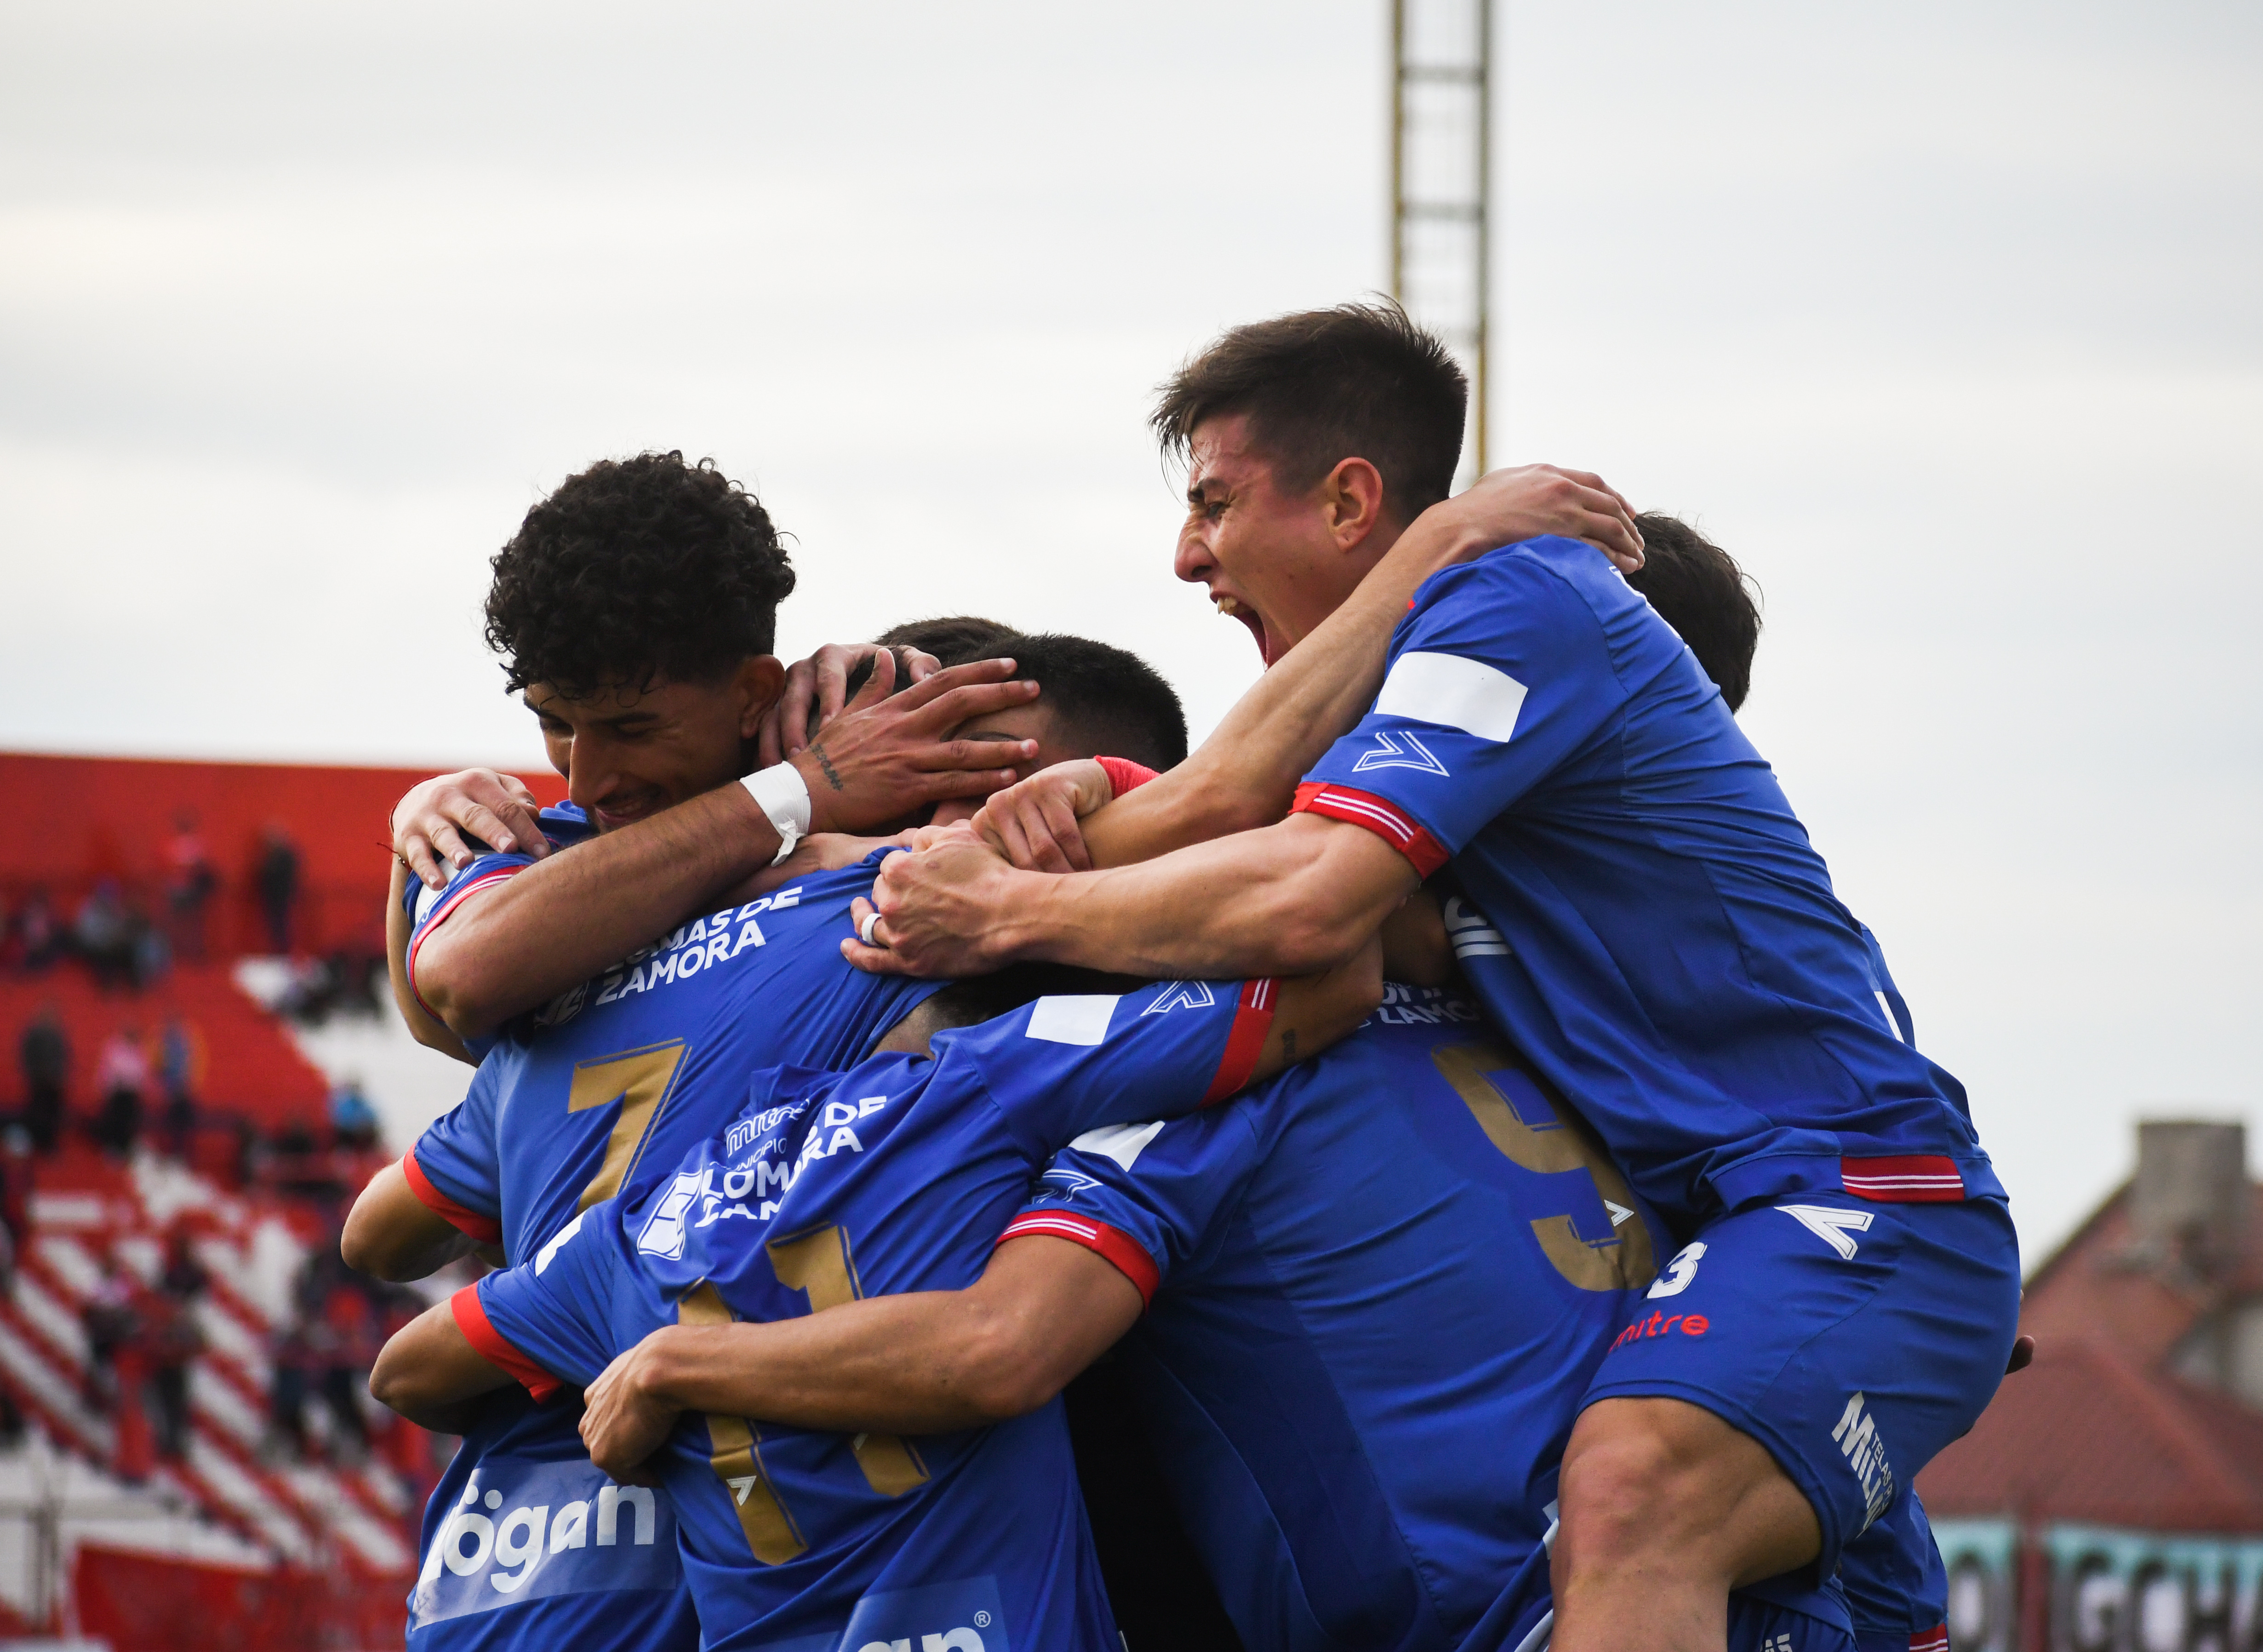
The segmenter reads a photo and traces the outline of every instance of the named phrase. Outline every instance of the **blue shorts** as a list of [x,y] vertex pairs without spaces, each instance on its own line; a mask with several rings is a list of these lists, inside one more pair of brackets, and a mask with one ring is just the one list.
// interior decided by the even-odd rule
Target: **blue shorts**
[[1948,1574],[1919,1496],[1913,1489],[1842,1551],[1838,1577],[1847,1598],[1858,1652],[1947,1652]]
[[1608,1351],[1583,1401],[1652,1396],[1679,1398],[1711,1412],[1762,1444],[1812,1506],[1822,1531],[1820,1576],[1831,1576],[1855,1540],[1905,1502],[1917,1472],[1973,1424],[2000,1382],[2017,1327],[2021,1285],[2016,1240],[2005,1201],[1987,1198],[1951,1204],[1877,1204],[1838,1192],[1818,1192],[1744,1208],[1712,1222],[1674,1258]]

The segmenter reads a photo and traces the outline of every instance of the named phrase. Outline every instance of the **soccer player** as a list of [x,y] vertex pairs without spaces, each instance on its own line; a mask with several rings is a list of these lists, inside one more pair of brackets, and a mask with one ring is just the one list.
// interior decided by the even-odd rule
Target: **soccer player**
[[[1833,1572],[1850,1542],[1901,1503],[1910,1478],[1977,1416],[2003,1373],[2015,1330],[2019,1264],[2004,1194],[1973,1132],[1961,1085],[1910,1046],[1868,943],[1768,770],[1680,641],[1590,544],[1505,532],[1487,482],[1413,519],[1475,558],[1426,581],[1391,641],[1388,673],[1368,715],[1307,772],[1289,820],[1132,866],[1057,878],[1028,874],[962,841],[886,868],[850,951],[870,967],[965,972],[1028,957],[1185,974],[1314,968],[1371,933],[1427,875],[1450,862],[1472,920],[1504,938],[1461,960],[1488,1015],[1551,1081],[1577,1095],[1615,1157],[1683,1243],[1660,1290],[1733,1335],[1630,1341],[1605,1359],[1565,1458],[1563,1540],[1555,1554],[1558,1648],[1718,1648],[1730,1588],[1802,1568]],[[1392,312],[1352,308],[1233,331],[1167,388],[1157,428],[1191,463],[1178,567],[1250,627],[1269,664],[1320,626],[1346,580],[1341,522],[1373,474],[1415,504],[1442,492],[1450,452],[1402,465],[1408,431],[1458,424],[1464,387],[1441,349]],[[1183,803],[1164,779],[1126,800],[1149,814]],[[1252,796],[1283,783],[1276,771],[1244,785]]]
[[[736,1074],[784,1059],[845,1066],[928,995],[878,990],[841,962],[829,934],[872,875],[868,865],[816,871],[698,917],[531,1014],[495,1030],[465,1026],[486,1057],[469,1096],[358,1199],[344,1236],[349,1262],[386,1278],[419,1278],[476,1241],[522,1257],[580,1208],[674,1163],[734,1098],[692,1105],[705,1068]],[[489,631],[551,722],[573,729],[553,748],[598,820],[728,782],[741,769],[751,724],[766,708],[747,681],[777,677],[768,649],[777,591],[792,578],[758,505],[713,475],[670,459],[594,468],[538,509],[499,562]],[[683,1601],[662,1502],[637,1529],[654,1541],[597,1545],[547,1570],[539,1588],[503,1588],[488,1565],[450,1564],[431,1542],[412,1606],[411,1643],[422,1648],[549,1642],[602,1623],[617,1646],[687,1646],[697,1633]],[[433,1529],[464,1485],[570,1502],[602,1494],[568,1419],[503,1399],[481,1410],[427,1513]],[[438,892],[418,886],[418,921],[401,950],[403,985],[419,991],[464,923],[520,873],[546,880],[604,851],[579,809],[552,811],[545,825],[575,850],[532,873],[527,851],[474,855]],[[1167,686],[1135,658],[1112,652],[1073,661],[1086,677],[1115,672],[1111,733],[1158,763],[1183,750],[1183,721]],[[628,701],[646,721],[622,729],[568,724],[594,699],[589,683],[647,684]],[[986,686],[965,710],[1027,712],[1028,683]],[[994,729],[964,750],[1032,757],[1048,748]],[[1055,752],[1089,754],[1073,717],[1042,724]]]
[[[1474,1005],[1454,992],[1386,986],[1384,1004],[1352,1038],[1222,1109],[1092,1132],[1060,1151],[1004,1232],[981,1279],[962,1290],[881,1296],[805,1321],[658,1330],[617,1359],[589,1391],[583,1431],[602,1463],[626,1474],[690,1411],[746,1413],[799,1425],[920,1434],[1001,1422],[1042,1406],[1085,1363],[1117,1344],[1179,1501],[1245,1644],[1254,1652],[1341,1647],[1508,1649],[1546,1636],[1548,1536],[1559,1457],[1584,1390],[1616,1337],[1710,1337],[1709,1323],[1644,1301],[1663,1239],[1576,1113],[1486,1031]],[[1729,1644],[1742,1652],[1847,1645],[1845,1608],[1831,1589],[1770,1590],[1735,1601]]]
[[[531,1257],[428,1312],[390,1342],[371,1379],[373,1393],[407,1415],[445,1427],[461,1402],[521,1379],[537,1396],[594,1380],[614,1356],[663,1325],[806,1315],[868,1294],[965,1286],[1053,1151],[1090,1131],[1217,1101],[1344,1036],[1380,998],[1372,948],[1348,965],[1312,981],[1151,982],[1128,992],[1044,997],[979,1025],[934,1034],[931,1054],[886,1053],[838,1074],[790,1068],[714,1073],[709,1081],[742,1108],[648,1193],[585,1208]],[[1057,1405],[1008,1423],[922,1438],[784,1430],[723,1411],[683,1420],[651,1467],[671,1505],[705,1648],[853,1648],[898,1642],[969,1652],[1010,1647],[1113,1652],[1117,1640],[1094,1563],[1062,1420]],[[587,1510],[523,1503],[500,1522],[486,1511],[510,1501],[468,1488],[437,1542],[441,1554],[514,1557],[490,1582],[530,1592],[586,1548]],[[1008,992],[1013,982],[956,987],[930,1009]]]

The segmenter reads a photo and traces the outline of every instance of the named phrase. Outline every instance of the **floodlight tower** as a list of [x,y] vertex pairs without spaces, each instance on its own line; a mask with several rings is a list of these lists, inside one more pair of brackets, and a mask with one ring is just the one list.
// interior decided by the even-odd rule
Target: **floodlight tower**
[[1487,464],[1491,0],[1393,0],[1392,292],[1414,319],[1435,331],[1456,352],[1471,380],[1471,423],[1457,486],[1483,473]]

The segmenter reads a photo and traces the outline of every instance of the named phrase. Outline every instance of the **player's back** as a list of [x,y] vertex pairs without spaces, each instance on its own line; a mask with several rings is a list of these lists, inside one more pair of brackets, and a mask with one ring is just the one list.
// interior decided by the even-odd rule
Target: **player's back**
[[[744,1072],[784,1060],[842,1066],[853,1061],[937,984],[892,982],[852,969],[838,954],[850,899],[869,890],[874,862],[826,873],[690,921],[604,975],[513,1024],[488,1045],[466,1099],[420,1137],[405,1165],[424,1201],[516,1260],[532,1254],[577,1212],[662,1174],[741,1105]],[[481,1550],[464,1497],[496,1495],[501,1508],[590,1499],[603,1489],[565,1406],[529,1409],[522,1395],[495,1397],[434,1492],[424,1523],[425,1561],[412,1603],[412,1640],[420,1652],[536,1643],[602,1621],[618,1644],[682,1648],[697,1634],[681,1601],[673,1559],[659,1583],[644,1545],[584,1546],[543,1567],[537,1582],[502,1594],[493,1550]],[[525,858],[489,857],[460,873],[451,888],[469,888]],[[662,1500],[651,1552],[673,1556],[673,1514]],[[418,937],[451,909],[445,895],[431,903]]]
[[1541,538],[1434,576],[1394,639],[1391,668],[1374,711],[1316,767],[1299,805],[1378,830],[1427,873],[1450,858],[1465,902],[1463,961],[1474,992],[1540,1069],[1573,1093],[1639,1189],[1677,1224],[1753,1198],[1806,1187],[1840,1187],[1842,1159],[1916,1157],[1949,1199],[1999,1192],[1971,1130],[1961,1086],[1910,1047],[1883,1003],[1870,950],[1775,779],[1681,640],[1590,546]]
[[[935,1059],[878,1055],[842,1075],[784,1068],[755,1075],[740,1115],[641,1199],[602,1206],[555,1237],[535,1263],[484,1282],[479,1296],[494,1333],[519,1356],[568,1381],[587,1381],[615,1354],[663,1323],[793,1318],[864,1295],[965,1288],[980,1278],[997,1235],[1052,1150],[1085,1127],[1197,1105],[1247,1050],[1229,1039],[1241,1015],[1233,987],[1176,983],[1130,996],[1044,1000],[983,1025],[936,1035]],[[682,1530],[685,1569],[710,1647],[856,1648],[935,1634],[956,1652],[1016,1646],[1108,1652],[1114,1641],[1059,1401],[1006,1424],[910,1440],[769,1426],[736,1417],[686,1417],[657,1460]]]
[[[1355,1037],[1227,1108],[1160,1127],[1097,1134],[1059,1156],[1014,1228],[1148,1258],[1160,1293],[1124,1351],[1183,1515],[1247,1645],[1257,1648],[1515,1647],[1548,1605],[1544,1548],[1561,1453],[1593,1373],[1655,1276],[1659,1236],[1591,1134],[1456,995],[1397,987]],[[1661,1315],[1660,1335],[1705,1336],[1710,1327]]]

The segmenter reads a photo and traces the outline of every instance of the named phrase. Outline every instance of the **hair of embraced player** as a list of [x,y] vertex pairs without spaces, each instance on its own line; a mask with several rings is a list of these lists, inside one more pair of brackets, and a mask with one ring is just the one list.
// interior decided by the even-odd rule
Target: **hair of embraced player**
[[999,657],[1011,653],[1010,642],[1021,634],[1016,628],[978,615],[936,616],[892,627],[874,641],[893,649],[915,648],[934,656],[945,668],[979,660]]
[[1468,396],[1467,377],[1438,339],[1414,324],[1395,302],[1379,301],[1287,315],[1228,330],[1160,387],[1150,424],[1167,453],[1183,458],[1197,426],[1216,417],[1247,414],[1254,444],[1271,461],[1278,486],[1293,492],[1313,488],[1341,460],[1357,456],[1373,464],[1383,477],[1385,504],[1403,525],[1448,495],[1461,453]]
[[1016,662],[1016,680],[1036,680],[1042,685],[1039,704],[1097,753],[1126,758],[1160,772],[1184,761],[1189,743],[1182,706],[1172,685],[1138,656],[1120,648],[1070,634],[1044,633],[1015,636],[981,657],[1011,656]]
[[704,459],[695,466],[673,452],[598,462],[568,479],[528,512],[517,534],[492,558],[493,581],[486,605],[486,640],[504,657],[508,692],[544,682],[571,696],[616,685],[646,692],[657,681],[712,683],[726,677],[748,658],[773,651],[777,605],[794,589],[795,575],[770,517],[758,501]]
[[1685,641],[1733,714],[1746,699],[1762,620],[1753,595],[1755,584],[1728,554],[1678,518],[1647,511],[1635,518],[1645,542],[1645,566],[1626,578]]

